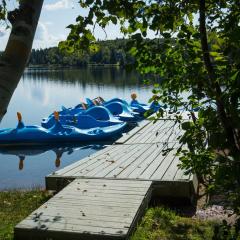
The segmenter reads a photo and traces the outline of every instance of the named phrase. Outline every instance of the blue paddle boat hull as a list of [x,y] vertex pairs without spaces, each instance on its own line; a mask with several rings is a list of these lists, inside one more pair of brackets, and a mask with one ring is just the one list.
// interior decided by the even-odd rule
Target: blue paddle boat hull
[[6,129],[0,130],[0,146],[20,146],[39,145],[54,144],[58,143],[87,142],[91,141],[92,142],[99,141],[108,140],[115,137],[120,134],[124,129],[127,123],[122,123],[111,126],[104,127],[100,128],[99,127],[87,129],[81,129],[71,126],[64,126],[57,122],[52,128],[48,129],[42,127],[36,126],[24,126],[18,127],[14,129]]

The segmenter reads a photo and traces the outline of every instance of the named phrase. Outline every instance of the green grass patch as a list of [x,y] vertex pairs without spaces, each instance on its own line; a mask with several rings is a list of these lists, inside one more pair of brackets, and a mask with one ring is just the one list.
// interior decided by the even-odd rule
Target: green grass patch
[[26,217],[33,211],[46,201],[49,199],[50,195],[46,191],[40,190],[32,190],[30,191],[6,191],[0,192],[0,240],[8,240],[13,239],[13,234],[14,226]]
[[[201,239],[208,240],[213,239],[214,231],[214,226],[218,225],[219,223],[208,221],[202,221],[195,219],[179,216],[173,211],[160,207],[148,209],[145,215],[133,236],[132,235],[131,240],[203,240]],[[13,240],[13,234],[14,226],[26,217],[33,211],[49,199],[50,195],[46,191],[38,190],[34,190],[30,191],[12,191],[0,192],[0,240]]]
[[202,221],[195,219],[185,217],[181,217],[177,215],[172,211],[159,207],[151,208],[147,210],[146,214],[141,223],[132,237],[131,240],[204,240],[212,240],[214,233],[214,227],[217,223],[212,222],[208,221]]

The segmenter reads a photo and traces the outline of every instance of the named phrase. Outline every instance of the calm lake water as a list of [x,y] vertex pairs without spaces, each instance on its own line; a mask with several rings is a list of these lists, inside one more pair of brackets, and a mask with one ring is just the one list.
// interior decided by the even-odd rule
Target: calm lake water
[[[0,125],[0,128],[15,127],[17,123],[16,114],[17,110],[22,113],[24,123],[27,125],[40,125],[42,117],[47,116],[55,110],[59,110],[61,106],[70,107],[76,105],[87,97],[94,98],[101,95],[104,99],[110,99],[114,97],[119,97],[130,101],[130,95],[133,91],[138,93],[138,101],[147,102],[151,95],[151,87],[143,84],[136,73],[129,73],[121,69],[111,68],[88,68],[86,69],[63,69],[59,70],[39,69],[28,69],[22,78],[13,96],[7,113]],[[37,186],[44,186],[44,177],[52,172],[81,159],[105,147],[95,144],[83,146],[64,146],[51,148],[25,149],[13,149],[15,150],[0,149],[0,189],[21,188],[29,188]]]

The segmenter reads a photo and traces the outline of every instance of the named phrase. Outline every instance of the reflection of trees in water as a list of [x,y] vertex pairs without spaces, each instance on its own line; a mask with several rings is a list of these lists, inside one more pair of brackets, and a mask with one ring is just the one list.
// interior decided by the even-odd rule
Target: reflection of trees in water
[[23,80],[26,78],[32,80],[43,81],[60,82],[70,84],[74,84],[78,83],[84,86],[89,84],[96,85],[112,85],[121,87],[130,86],[144,86],[143,82],[139,75],[135,71],[129,72],[121,68],[99,67],[93,68],[69,69],[56,69],[58,70],[50,69],[29,69],[24,73]]

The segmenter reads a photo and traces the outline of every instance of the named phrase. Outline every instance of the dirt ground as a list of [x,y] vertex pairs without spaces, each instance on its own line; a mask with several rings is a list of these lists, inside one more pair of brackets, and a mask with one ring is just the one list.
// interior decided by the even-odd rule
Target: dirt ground
[[174,211],[181,216],[185,216],[203,220],[209,220],[218,221],[222,222],[222,220],[226,220],[231,225],[236,222],[237,217],[231,209],[227,209],[224,205],[225,205],[224,196],[215,195],[210,197],[205,194],[205,189],[203,185],[199,185],[198,194],[196,198],[196,203],[192,204],[184,199],[172,199],[166,198],[158,199],[154,199],[151,203],[152,206],[162,205],[166,206]]

